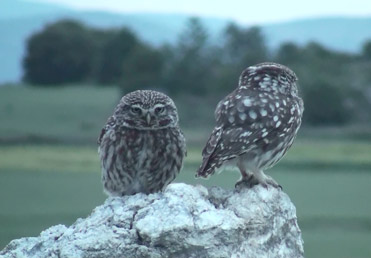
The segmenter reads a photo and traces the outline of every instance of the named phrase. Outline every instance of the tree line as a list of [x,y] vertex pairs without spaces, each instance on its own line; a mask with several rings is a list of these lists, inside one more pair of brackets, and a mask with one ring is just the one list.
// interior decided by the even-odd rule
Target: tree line
[[173,95],[222,96],[236,87],[239,74],[247,66],[266,61],[274,61],[288,66],[294,70],[299,78],[299,87],[305,102],[305,121],[311,125],[325,124],[366,123],[371,117],[371,40],[364,44],[361,53],[355,54],[343,53],[328,49],[318,43],[312,42],[302,46],[289,42],[282,44],[276,51],[271,51],[267,48],[265,39],[259,27],[244,28],[232,23],[226,27],[219,43],[211,42],[207,31],[198,18],[191,18],[186,27],[180,34],[176,43],[155,47],[144,42],[136,36],[134,32],[126,28],[104,29],[91,28],[75,20],[63,20],[48,25],[41,31],[32,35],[28,40],[23,65],[25,73],[23,80],[31,84],[54,87],[71,83],[89,83],[97,85],[118,85],[125,93],[136,89],[160,89]]

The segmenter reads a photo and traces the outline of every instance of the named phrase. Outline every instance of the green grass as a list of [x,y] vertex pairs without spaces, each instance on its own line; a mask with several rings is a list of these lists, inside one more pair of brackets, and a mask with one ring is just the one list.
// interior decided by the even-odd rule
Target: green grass
[[3,172],[0,173],[1,204],[0,219],[0,244],[1,248],[12,239],[22,237],[39,235],[40,231],[56,224],[70,224],[80,217],[84,217],[88,215],[94,207],[102,203],[105,198],[101,190],[100,177],[98,173],[77,173],[73,172],[55,173],[48,171],[15,171]]
[[118,91],[114,88],[74,87],[72,86],[55,89],[51,88],[42,88],[20,87],[4,87],[0,88],[0,121],[7,121],[0,123],[0,140],[6,141],[7,140],[21,141],[30,140],[59,141],[82,142],[87,141],[94,142],[99,134],[99,131],[112,113],[114,107],[119,101]]
[[[99,171],[99,161],[97,153],[97,147],[92,145],[4,145],[0,147],[0,170],[6,171],[11,170],[22,170],[60,172],[68,171],[75,172],[86,172]],[[323,141],[313,140],[309,141],[298,139],[283,160],[276,167],[282,169],[295,169],[296,167],[310,169],[319,167],[318,173],[324,168],[332,170],[350,172],[371,171],[371,145],[367,142],[337,141]],[[198,165],[200,161],[202,148],[191,144],[188,148],[188,154],[186,159],[187,165]],[[18,158],[21,157],[22,163]]]
[[[300,226],[303,232],[306,257],[367,257],[371,251],[371,209],[370,184],[371,180],[370,161],[363,153],[371,151],[369,144],[356,142],[313,142],[299,141],[283,161],[268,173],[280,182],[296,206]],[[86,146],[30,145],[24,146],[0,146],[0,195],[8,198],[2,198],[0,214],[0,249],[12,239],[27,236],[37,236],[43,229],[56,224],[71,224],[79,217],[86,217],[94,207],[102,203],[105,198],[102,192],[98,156],[95,147]],[[208,186],[216,185],[226,188],[232,188],[239,176],[236,171],[225,171],[206,180],[194,180],[194,173],[200,161],[200,149],[191,148],[183,171],[175,181]],[[357,165],[353,170],[338,169],[337,162],[365,164],[366,168]],[[318,164],[325,163],[324,167],[313,172],[312,167],[306,162],[302,162],[303,156]],[[321,156],[331,152],[330,162]],[[349,148],[352,152],[348,153]]]

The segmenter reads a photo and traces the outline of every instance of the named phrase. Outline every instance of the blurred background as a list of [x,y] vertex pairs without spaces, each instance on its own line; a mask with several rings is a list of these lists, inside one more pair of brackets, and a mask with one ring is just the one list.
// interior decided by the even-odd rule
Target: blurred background
[[287,65],[295,71],[299,78],[300,93],[305,102],[304,122],[294,145],[283,160],[268,172],[281,184],[297,208],[298,221],[303,234],[306,257],[371,257],[371,2],[355,0],[350,3],[327,1],[296,2],[287,0],[274,3],[251,3],[247,1],[233,0],[224,2],[200,1],[134,1],[127,3],[120,1],[86,1],[52,0],[38,1],[0,0],[0,250],[12,239],[28,236],[36,236],[43,230],[55,224],[72,224],[78,217],[85,217],[106,198],[102,191],[96,141],[102,127],[123,94],[136,89],[155,89],[166,93],[174,99],[180,114],[181,124],[188,141],[188,154],[184,168],[176,181],[193,184],[214,185],[232,189],[239,176],[237,172],[227,171],[208,180],[194,180],[194,173],[200,162],[202,148],[214,124],[213,112],[219,100],[237,86],[238,76],[245,67],[264,61],[273,61]]

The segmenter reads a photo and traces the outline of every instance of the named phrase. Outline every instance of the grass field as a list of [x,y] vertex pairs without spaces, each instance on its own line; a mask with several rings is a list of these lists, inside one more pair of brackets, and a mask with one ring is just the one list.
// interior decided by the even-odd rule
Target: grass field
[[[0,89],[0,250],[12,239],[27,236],[36,236],[47,227],[57,224],[71,225],[78,217],[87,217],[95,206],[102,204],[106,197],[102,193],[99,164],[95,141],[101,127],[118,100],[117,91],[111,88],[67,87],[58,90],[16,87]],[[304,131],[282,162],[268,172],[282,185],[296,206],[299,223],[303,233],[305,253],[306,257],[343,258],[352,257],[371,257],[371,147],[370,134],[364,131],[360,134],[350,134],[351,130],[335,131],[327,129],[323,132],[316,130],[314,134]],[[185,126],[185,131],[189,144],[188,156],[183,170],[176,181],[209,186],[216,185],[231,189],[239,176],[237,172],[227,171],[208,180],[197,180],[192,176],[200,161],[201,146],[205,140],[208,130],[192,130],[191,126]],[[179,108],[181,112],[182,107],[187,105],[181,103]]]
[[3,87],[0,88],[0,121],[7,121],[0,123],[0,138],[3,142],[46,141],[50,142],[61,141],[65,141],[78,143],[83,142],[92,141],[97,137],[98,131],[106,121],[107,117],[112,114],[113,107],[118,103],[119,98],[117,89],[111,88],[75,87],[71,86],[56,90],[51,88]]

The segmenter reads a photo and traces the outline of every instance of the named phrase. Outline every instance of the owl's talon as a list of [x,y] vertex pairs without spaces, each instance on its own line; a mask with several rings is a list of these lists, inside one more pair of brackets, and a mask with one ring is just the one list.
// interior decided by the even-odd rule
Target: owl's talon
[[282,190],[282,186],[277,183],[274,181],[273,182],[267,181],[267,185],[268,184],[274,187],[275,188]]
[[235,187],[236,189],[241,187],[246,183],[242,180],[240,180],[236,182]]
[[282,186],[278,184],[273,184],[267,181],[268,182],[262,183],[260,183],[267,191],[270,185],[271,186],[278,189],[282,190]]
[[266,189],[267,191],[269,188],[269,186],[282,190],[282,186],[277,183],[274,179],[267,175],[266,176],[263,172],[263,175],[254,176],[254,174],[250,173],[249,173],[234,185],[236,186],[234,187],[238,188],[242,186],[244,186],[248,188],[251,188],[256,185],[260,185]]

